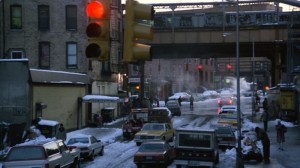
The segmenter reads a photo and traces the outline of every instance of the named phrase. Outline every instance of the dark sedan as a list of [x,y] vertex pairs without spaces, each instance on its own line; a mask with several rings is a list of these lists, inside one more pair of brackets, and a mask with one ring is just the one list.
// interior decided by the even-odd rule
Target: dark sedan
[[234,148],[236,145],[236,136],[235,136],[233,128],[229,126],[218,126],[216,130],[217,140],[219,148],[223,150],[228,149]]
[[173,162],[174,157],[173,152],[173,147],[170,146],[167,142],[161,141],[152,141],[148,142],[145,142],[143,143],[135,154],[134,157],[134,163],[138,166],[136,167],[140,168],[144,165],[151,166],[161,166],[166,167]]
[[177,100],[173,101],[175,100],[169,100],[166,105],[166,106],[171,112],[173,117],[174,116],[181,116],[181,110],[179,104]]

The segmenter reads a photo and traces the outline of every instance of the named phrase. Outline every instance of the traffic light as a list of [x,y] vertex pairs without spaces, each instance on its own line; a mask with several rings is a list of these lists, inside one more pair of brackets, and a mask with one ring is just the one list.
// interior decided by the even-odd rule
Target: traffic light
[[199,78],[200,84],[203,84],[203,66],[202,65],[198,65],[197,67],[199,72]]
[[199,72],[203,70],[203,66],[202,65],[198,65],[198,67],[197,67],[199,71]]
[[149,25],[138,23],[141,20],[152,20],[155,12],[153,6],[149,5],[141,4],[136,1],[132,0],[127,0],[126,2],[126,6],[125,10],[126,10],[125,16],[124,45],[124,52],[123,54],[124,58],[124,62],[131,63],[133,63],[139,61],[148,61],[152,60],[151,46],[139,43],[135,43],[138,42],[136,41],[141,39],[152,40],[153,36],[152,27]]
[[85,52],[86,53],[86,57],[91,60],[104,61],[108,61],[109,59],[109,55],[110,33],[110,1],[108,0],[93,0],[87,5],[86,12],[89,19],[89,23],[86,29],[86,34],[88,37],[88,45]]
[[230,71],[231,71],[232,67],[232,65],[231,64],[227,64],[227,70]]

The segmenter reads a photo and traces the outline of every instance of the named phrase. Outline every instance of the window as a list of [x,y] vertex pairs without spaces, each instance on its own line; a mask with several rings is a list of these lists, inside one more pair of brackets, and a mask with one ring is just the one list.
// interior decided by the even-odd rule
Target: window
[[38,29],[41,30],[49,30],[49,6],[45,5],[39,5],[38,8]]
[[42,68],[46,68],[46,69],[50,68],[50,43],[48,42],[40,42],[39,45],[39,67]]
[[12,50],[14,51],[11,51],[11,59],[19,59],[23,58],[23,51],[16,50]]
[[11,29],[22,29],[22,9],[21,5],[12,5],[11,7],[10,16],[11,14],[10,21],[10,25]]
[[73,42],[68,42],[67,45],[67,68],[77,68],[77,43]]
[[66,6],[66,30],[77,30],[77,7],[73,5],[70,5]]

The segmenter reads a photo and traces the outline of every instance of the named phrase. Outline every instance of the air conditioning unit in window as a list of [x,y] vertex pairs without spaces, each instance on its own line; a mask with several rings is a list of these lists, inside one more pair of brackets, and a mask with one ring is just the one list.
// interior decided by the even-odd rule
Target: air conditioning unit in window
[[10,56],[11,59],[19,59],[24,58],[24,54],[23,51],[16,50],[12,50],[14,51],[11,51]]

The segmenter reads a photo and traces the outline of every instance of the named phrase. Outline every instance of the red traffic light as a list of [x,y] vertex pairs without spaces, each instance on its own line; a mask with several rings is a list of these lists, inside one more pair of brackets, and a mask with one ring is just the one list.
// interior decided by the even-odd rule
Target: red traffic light
[[198,70],[202,70],[203,68],[203,66],[202,65],[198,65],[197,69],[198,67]]
[[232,65],[228,64],[227,67],[228,70],[231,70],[232,69]]
[[86,12],[88,17],[97,19],[104,18],[105,10],[103,4],[97,1],[92,1],[94,2],[89,3],[86,9]]

